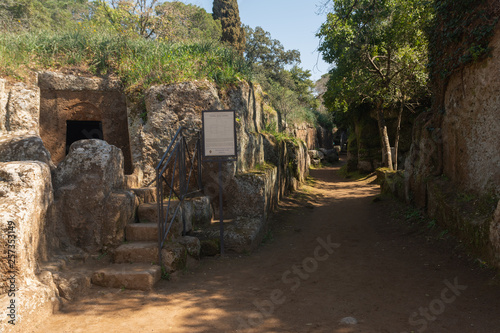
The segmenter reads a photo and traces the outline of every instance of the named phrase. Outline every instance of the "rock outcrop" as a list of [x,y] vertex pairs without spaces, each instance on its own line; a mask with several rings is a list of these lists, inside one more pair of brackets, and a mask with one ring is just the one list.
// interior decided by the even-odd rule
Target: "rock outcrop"
[[39,135],[40,100],[40,92],[38,87],[31,87],[23,83],[16,83],[13,85],[8,85],[4,79],[0,79],[0,134],[5,134],[9,132],[15,134],[20,135],[24,134]]
[[500,242],[498,234],[498,210],[494,213],[500,194],[500,122],[498,116],[500,80],[496,74],[500,68],[500,29],[497,28],[490,45],[492,52],[491,56],[471,64],[451,76],[447,84],[444,96],[444,108],[420,114],[415,123],[410,154],[405,163],[405,199],[426,210],[429,216],[454,233],[480,257],[500,267]]
[[57,217],[69,238],[71,244],[91,253],[105,250],[109,247],[116,246],[124,240],[124,229],[126,224],[133,220],[135,211],[135,195],[130,191],[123,190],[124,175],[123,170],[123,156],[121,150],[101,140],[81,140],[73,144],[68,155],[58,166],[54,180]]
[[[267,144],[269,140],[261,131],[275,122],[277,118],[276,112],[265,105],[260,87],[241,82],[236,86],[224,92],[218,92],[214,84],[206,81],[193,82],[151,87],[146,93],[147,120],[137,115],[131,115],[130,122],[133,155],[136,166],[144,171],[144,182],[148,183],[154,179],[154,167],[168,146],[179,126],[184,126],[189,129],[200,130],[202,125],[201,116],[203,110],[227,109],[236,111],[237,162],[224,163],[224,208],[228,210],[229,216],[242,216],[240,210],[251,206],[241,204],[246,196],[262,203],[255,206],[249,216],[266,216],[273,205],[264,204],[264,201],[277,201],[279,191],[273,192],[276,199],[261,199],[262,193],[270,193],[275,181],[288,184],[278,184],[277,187],[295,188],[299,182],[304,180],[307,175],[309,164],[309,158],[306,152],[307,148],[303,143]],[[205,193],[211,197],[214,207],[218,207],[218,168],[216,163],[203,163]],[[265,185],[269,180],[262,180],[262,174],[253,172],[264,167],[267,162],[278,168],[272,185]],[[279,172],[287,169],[291,172]]]
[[40,137],[33,135],[17,135],[11,133],[0,136],[0,162],[23,161],[39,161],[49,165],[52,170],[56,168],[55,167],[51,160],[50,154],[45,147]]
[[53,200],[50,168],[45,163],[33,162],[18,162],[0,163],[0,245],[2,256],[0,263],[1,286],[0,293],[0,304],[3,309],[7,309],[11,304],[15,304],[12,318],[4,314],[0,319],[0,329],[8,331],[13,326],[8,324],[8,320],[14,319],[16,329],[28,328],[30,323],[51,312],[53,307],[57,302],[55,290],[39,281],[36,276],[39,262],[47,259],[47,235],[53,232],[46,224],[46,218]]

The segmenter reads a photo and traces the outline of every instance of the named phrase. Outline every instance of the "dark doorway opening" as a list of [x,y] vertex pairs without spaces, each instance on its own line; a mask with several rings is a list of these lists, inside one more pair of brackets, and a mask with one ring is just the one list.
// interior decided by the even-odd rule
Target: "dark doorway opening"
[[103,140],[104,138],[101,121],[67,121],[66,136],[66,155],[68,154],[71,144],[77,141],[87,139],[98,139]]

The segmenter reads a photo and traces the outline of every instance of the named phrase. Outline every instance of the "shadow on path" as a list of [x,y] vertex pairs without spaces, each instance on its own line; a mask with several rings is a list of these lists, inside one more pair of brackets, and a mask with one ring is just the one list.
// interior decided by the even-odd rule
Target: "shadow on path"
[[[401,204],[387,198],[374,204],[373,199],[379,192],[378,185],[343,179],[337,174],[338,166],[310,171],[315,186],[306,186],[290,198],[283,201],[278,212],[271,217],[272,231],[263,245],[254,253],[248,256],[233,255],[223,258],[205,258],[194,268],[178,274],[170,281],[161,281],[154,292],[121,291],[96,288],[88,295],[65,307],[64,311],[33,328],[33,332],[177,332],[181,333],[222,332],[316,332],[342,333],[367,332],[400,332],[479,333],[500,332],[500,286],[492,284],[492,274],[457,256],[449,245],[428,241],[418,233],[410,233],[400,217]],[[339,323],[344,317],[354,317],[358,323],[353,325]]]

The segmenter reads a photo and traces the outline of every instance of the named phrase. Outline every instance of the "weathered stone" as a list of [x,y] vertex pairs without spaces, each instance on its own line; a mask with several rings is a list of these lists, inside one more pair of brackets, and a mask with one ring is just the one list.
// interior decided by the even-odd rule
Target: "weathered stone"
[[114,246],[122,242],[124,237],[123,228],[134,219],[135,205],[135,197],[132,192],[121,190],[123,186],[123,156],[119,149],[101,140],[83,140],[74,143],[71,147],[70,152],[64,161],[60,163],[57,169],[55,179],[57,214],[69,237],[71,244],[91,252],[97,252],[105,249],[109,246]]
[[140,188],[132,188],[130,189],[134,192],[140,203],[155,203],[157,200],[157,191],[156,187],[142,187]]
[[309,149],[311,150],[308,150],[309,157],[312,159],[321,160],[325,158],[325,154],[321,151],[319,150],[315,150]]
[[498,120],[500,100],[498,92],[500,85],[500,79],[497,74],[500,69],[500,29],[496,28],[494,36],[489,45],[492,51],[490,56],[481,61],[475,62],[458,72],[451,75],[445,94],[445,108],[441,128],[433,128],[434,132],[441,130],[443,140],[439,143],[442,148],[442,171],[459,187],[483,193],[493,190],[500,194],[500,156],[499,152],[500,142],[500,121]]
[[[0,305],[4,310],[9,305],[10,299],[6,293],[10,288],[9,276],[15,273],[15,279],[17,306],[17,315],[16,327],[23,327],[39,316],[45,316],[52,312],[55,298],[55,290],[39,281],[35,274],[39,261],[46,260],[48,244],[45,233],[52,231],[48,229],[47,213],[52,201],[52,190],[50,170],[46,164],[39,162],[8,162],[10,163],[0,163],[0,250],[4,259],[0,261]],[[9,262],[7,250],[9,245],[15,244],[15,263]],[[0,319],[0,331],[12,326],[7,323],[8,317],[3,315]]]
[[182,245],[186,248],[188,254],[194,258],[198,259],[200,256],[201,245],[200,241],[197,237],[185,236],[177,240],[178,243]]
[[131,223],[126,226],[126,240],[130,242],[131,241],[158,241],[158,227],[157,223]]
[[207,225],[211,222],[213,215],[212,207],[210,202],[210,198],[206,196],[197,196],[199,197],[189,198],[185,199],[183,209],[186,215],[186,219],[190,225],[186,228],[189,230],[192,230],[194,225],[195,226]]
[[21,161],[39,161],[45,163],[52,169],[56,168],[55,167],[51,160],[50,154],[46,149],[40,137],[32,135],[26,135],[7,134],[0,136],[0,162]]
[[58,166],[55,179],[55,187],[58,188],[70,183],[77,183],[82,182],[93,189],[101,189],[107,193],[112,189],[118,189],[123,187],[124,176],[123,171],[123,157],[119,149],[101,140],[92,139],[90,140],[83,140],[73,143],[67,156]]
[[182,269],[186,266],[187,256],[187,252],[186,248],[182,245],[176,242],[167,242],[164,246],[162,250],[162,262],[164,266],[167,273],[170,273]]
[[[140,222],[143,223],[143,222],[158,223],[158,208],[157,203],[147,203],[143,204],[140,204],[137,211],[138,217]],[[173,222],[169,233],[170,237],[181,237],[183,230],[183,216],[182,218],[183,209],[184,208],[180,207],[175,217]],[[168,212],[168,217],[167,222],[169,225],[179,204],[179,200],[172,200],[170,204],[170,209]],[[167,214],[168,202],[165,202],[163,213],[164,220]]]
[[52,272],[53,280],[57,287],[58,291],[60,297],[68,301],[74,300],[84,293],[89,287],[90,289],[91,277],[90,272]]
[[127,289],[148,291],[153,289],[154,284],[160,280],[161,276],[161,270],[160,266],[147,264],[116,264],[102,269],[101,269],[93,273],[91,282],[94,284],[105,287],[116,288],[123,288]]
[[41,72],[38,77],[38,82],[40,89],[40,135],[56,164],[63,160],[66,154],[67,145],[79,139],[102,139],[120,149],[124,157],[124,167],[126,175],[134,172],[132,162],[129,135],[126,97],[120,86],[119,81],[94,77],[87,77],[61,74],[52,72]]
[[[38,247],[43,244],[42,232],[46,226],[46,213],[53,200],[50,171],[46,164],[39,162],[12,162],[8,163],[0,163],[0,224],[2,232],[1,239],[2,244],[1,251],[7,259],[8,240],[14,239],[16,243],[16,265],[15,269],[19,285],[23,283],[25,279],[33,278],[38,259],[42,259]],[[1,275],[6,279],[10,270],[7,260],[2,260],[0,264]],[[1,289],[5,292],[6,282],[2,281]]]
[[294,137],[304,141],[308,149],[314,149],[314,148],[319,146],[318,141],[317,128],[311,125],[306,123],[301,123],[303,124],[298,124],[294,126],[292,130],[292,134]]
[[339,157],[337,151],[334,149],[329,149],[331,150],[327,150],[327,152],[325,155],[325,160],[330,163],[334,163],[339,161]]
[[[240,218],[231,223],[225,225],[224,236],[224,246],[225,250],[238,253],[248,253],[254,250],[261,242],[264,236],[266,223],[264,219],[260,218]],[[219,232],[217,224],[211,229],[206,231],[204,236],[208,239],[219,239]],[[203,249],[204,254],[207,249]]]
[[132,242],[123,244],[116,248],[114,254],[114,263],[158,263],[158,242]]
[[122,86],[120,81],[116,80],[104,80],[101,78],[79,76],[46,71],[47,72],[39,72],[38,79],[40,89],[48,90],[71,91],[122,91]]
[[390,170],[387,168],[376,168],[377,181],[381,187],[381,192],[384,193],[391,194],[400,199],[404,201],[405,200],[404,185],[404,171],[398,171]]
[[124,232],[126,225],[134,221],[135,213],[135,197],[132,192],[123,190],[124,191],[117,191],[110,193],[105,202],[103,209],[102,223],[103,222],[101,231],[102,235],[102,243],[103,247],[102,250],[105,251],[110,247],[114,247],[122,243],[125,239],[125,234]]
[[[128,189],[135,189],[144,188],[142,187],[143,181],[143,172],[141,168],[139,167],[135,167],[133,173],[129,175],[125,175],[124,183],[124,187]],[[155,197],[156,197],[156,192],[154,193]],[[154,188],[152,187],[147,187],[150,188]]]
[[16,83],[9,90],[5,86],[5,82],[0,83],[0,133],[11,132],[21,135],[22,134],[26,134],[39,135],[39,130],[40,93],[38,87],[29,87],[23,83]]
[[148,89],[145,93],[147,116],[146,123],[141,117],[132,115],[129,120],[132,142],[133,161],[144,170],[144,182],[149,182],[155,178],[154,168],[167,148],[177,130],[181,126],[191,129],[201,129],[201,114],[203,110],[220,109],[220,103],[217,91],[214,85],[206,81],[196,81],[170,85],[154,86]]
[[6,115],[7,109],[6,111],[8,97],[8,93],[5,85],[6,81],[4,79],[0,78],[0,133],[7,131],[5,126],[6,120]]
[[206,256],[215,256],[219,254],[220,252],[220,248],[219,243],[217,240],[213,239],[205,239],[200,241],[200,255],[201,257]]

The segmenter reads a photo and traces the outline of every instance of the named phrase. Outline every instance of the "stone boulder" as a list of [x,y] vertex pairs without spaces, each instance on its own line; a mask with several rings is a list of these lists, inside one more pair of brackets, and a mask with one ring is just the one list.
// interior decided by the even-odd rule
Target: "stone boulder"
[[40,92],[38,87],[30,87],[23,83],[17,83],[8,89],[5,80],[0,79],[0,133],[5,132],[12,132],[19,135],[27,133],[37,135],[39,134]]
[[323,153],[325,157],[324,158],[326,162],[330,163],[334,163],[339,161],[339,157],[337,151],[334,149],[328,149],[320,148],[319,151]]
[[144,171],[144,183],[148,183],[156,177],[154,169],[180,126],[190,129],[201,129],[201,114],[203,110],[220,109],[220,102],[217,91],[214,85],[207,81],[194,81],[168,85],[154,86],[145,91],[145,99],[147,115],[147,119],[132,114],[129,118],[129,128],[131,136],[132,155],[136,165]]
[[183,204],[182,208],[185,215],[186,223],[186,230],[191,230],[195,227],[210,224],[212,219],[213,215],[212,207],[210,202],[210,198],[206,196],[200,196],[192,198],[186,198]]
[[325,158],[325,154],[322,151],[318,150],[314,150],[310,149],[309,151],[308,149],[309,158],[318,160],[317,159],[321,160]]
[[101,140],[80,140],[71,145],[69,155],[59,164],[54,181],[57,213],[60,223],[65,229],[71,244],[90,252],[106,251],[108,247],[120,244],[124,239],[124,228],[128,222],[132,222],[135,216],[136,201],[133,192],[122,189],[124,181],[123,166],[123,156],[121,150]]
[[[47,227],[47,215],[53,200],[50,168],[46,164],[39,162],[10,162],[0,164],[0,250],[3,258],[0,262],[0,305],[5,310],[10,304],[10,300],[15,300],[17,313],[16,327],[23,331],[28,331],[27,326],[41,317],[49,315],[57,302],[55,290],[41,283],[36,276],[39,263],[43,260],[47,260],[47,234],[52,232]],[[0,332],[14,327],[6,322],[11,319],[6,315],[0,317]],[[14,284],[15,299],[7,295],[12,289],[10,284]],[[8,260],[9,256],[8,250],[16,256],[14,261]],[[8,281],[14,275],[14,281]]]
[[84,183],[96,190],[101,189],[106,192],[123,187],[124,178],[123,167],[123,155],[119,149],[101,140],[92,139],[90,140],[80,140],[71,145],[69,153],[66,157],[58,166],[55,179],[55,188],[57,189],[69,183]]
[[0,136],[0,162],[23,161],[39,161],[45,163],[50,166],[51,170],[55,168],[55,166],[51,160],[50,154],[45,147],[40,137],[33,135],[26,135],[7,134]]

